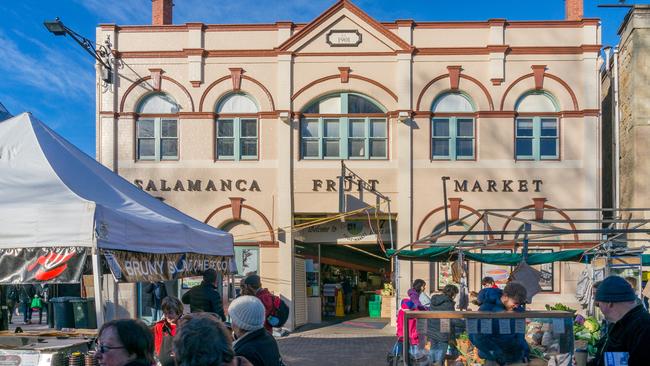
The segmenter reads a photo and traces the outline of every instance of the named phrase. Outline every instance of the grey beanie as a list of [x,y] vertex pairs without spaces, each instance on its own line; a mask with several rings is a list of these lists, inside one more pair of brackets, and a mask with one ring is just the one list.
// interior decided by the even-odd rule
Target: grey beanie
[[595,300],[603,302],[626,302],[635,301],[637,297],[630,284],[623,278],[615,275],[611,275],[603,280],[598,286],[596,290]]
[[256,296],[240,296],[231,303],[228,309],[228,313],[231,319],[233,325],[243,330],[250,331],[256,330],[264,327],[265,319],[265,308],[261,301]]

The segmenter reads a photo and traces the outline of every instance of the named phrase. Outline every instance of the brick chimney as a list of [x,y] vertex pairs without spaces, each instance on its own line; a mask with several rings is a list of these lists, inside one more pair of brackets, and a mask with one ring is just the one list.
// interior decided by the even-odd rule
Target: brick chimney
[[167,25],[172,24],[172,14],[173,0],[151,0],[152,4],[152,25]]
[[583,20],[583,0],[565,0],[565,20]]

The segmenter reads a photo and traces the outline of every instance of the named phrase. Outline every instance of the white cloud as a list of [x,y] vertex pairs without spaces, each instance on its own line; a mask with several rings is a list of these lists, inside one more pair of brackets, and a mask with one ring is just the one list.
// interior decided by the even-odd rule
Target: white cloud
[[57,48],[48,47],[35,39],[25,38],[25,40],[36,45],[33,50],[38,52],[29,53],[20,48],[17,43],[5,33],[0,30],[0,53],[0,57],[3,61],[0,66],[4,81],[9,85],[14,84],[16,88],[29,87],[35,88],[46,93],[52,93],[64,96],[68,98],[92,100],[94,96],[94,69],[90,63],[80,64]]

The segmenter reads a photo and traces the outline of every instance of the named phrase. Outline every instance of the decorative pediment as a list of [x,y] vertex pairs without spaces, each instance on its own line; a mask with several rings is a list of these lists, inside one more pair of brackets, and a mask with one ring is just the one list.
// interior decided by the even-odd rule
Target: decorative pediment
[[405,41],[368,15],[349,1],[341,0],[335,4],[287,40],[279,47],[280,51],[298,53],[312,53],[316,54],[331,53],[382,53],[411,52],[412,47]]

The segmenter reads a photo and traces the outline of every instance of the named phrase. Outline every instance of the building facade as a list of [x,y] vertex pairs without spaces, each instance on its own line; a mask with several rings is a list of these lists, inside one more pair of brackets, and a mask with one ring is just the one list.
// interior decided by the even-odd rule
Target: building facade
[[[645,87],[650,79],[650,70],[646,61],[650,55],[650,5],[633,5],[618,29],[619,43],[610,53],[609,61],[602,69],[602,91],[603,157],[613,157],[602,162],[605,181],[604,190],[604,197],[609,196],[610,207],[627,209],[632,208],[650,208],[650,196],[644,180],[650,173],[650,164],[646,158],[650,148],[646,142],[650,136],[650,127],[648,119],[650,108],[648,101],[650,97]],[[645,212],[634,212],[635,218],[647,219]],[[645,236],[631,235],[628,239],[641,239]],[[630,241],[630,246],[641,245],[641,242]]]
[[[292,326],[307,322],[314,307],[322,280],[312,276],[325,266],[363,272],[363,283],[382,281],[395,269],[383,259],[381,247],[391,246],[391,231],[398,248],[439,230],[447,204],[451,220],[462,218],[464,227],[471,225],[482,208],[558,208],[544,217],[520,216],[533,219],[594,219],[596,212],[563,212],[562,208],[597,208],[601,207],[598,57],[601,43],[599,20],[582,18],[582,1],[567,0],[567,19],[554,21],[510,21],[503,19],[466,22],[417,22],[410,20],[378,22],[348,0],[339,1],[308,24],[293,23],[212,25],[199,23],[171,24],[171,1],[154,1],[152,26],[99,25],[96,38],[113,42],[116,68],[114,83],[98,88],[97,160],[139,187],[193,217],[234,234],[240,261],[251,260],[245,267],[259,272],[266,287],[282,295],[293,308]],[[580,265],[555,263],[534,306],[561,301],[571,302]],[[401,262],[398,281],[404,293],[414,278],[425,278],[433,291],[446,282],[446,264]],[[389,204],[351,182],[344,183],[346,211],[359,210],[357,215],[298,230],[317,220],[340,214],[338,191],[341,161],[372,188],[391,199]],[[470,289],[479,290],[481,276],[499,268],[469,264]],[[578,246],[569,240],[540,245],[537,250],[559,250]],[[522,223],[507,219],[490,221],[490,227],[517,230]],[[448,203],[443,202],[442,176],[448,176]],[[513,244],[504,244],[488,250],[517,250]]]

